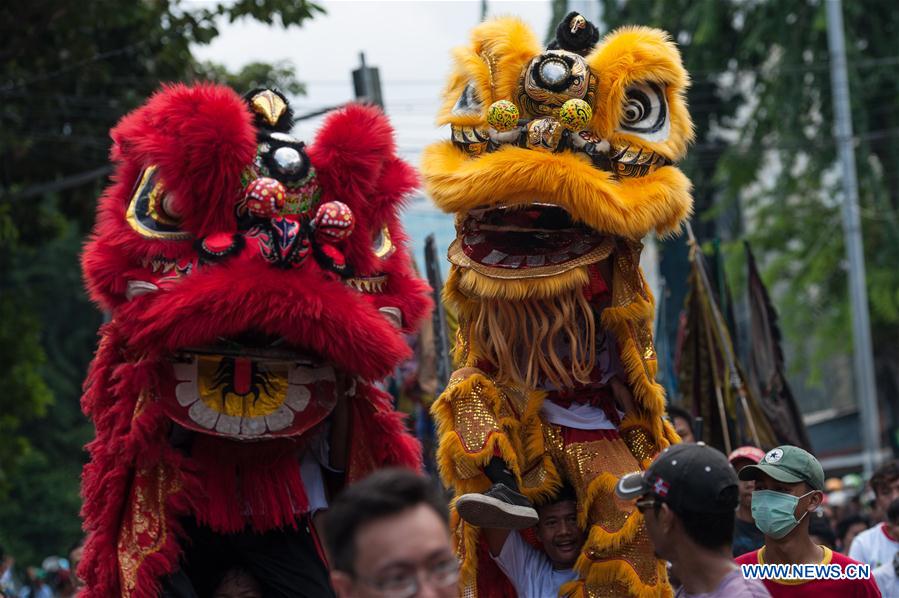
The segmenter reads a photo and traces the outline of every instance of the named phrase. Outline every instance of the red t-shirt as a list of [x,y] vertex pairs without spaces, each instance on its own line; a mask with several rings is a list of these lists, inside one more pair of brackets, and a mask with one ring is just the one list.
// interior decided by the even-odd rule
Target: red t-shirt
[[[880,598],[881,594],[875,582],[873,575],[867,579],[826,579],[804,580],[782,580],[764,579],[763,582],[772,598]],[[859,565],[856,561],[822,546],[825,555],[820,565],[827,565],[834,564],[845,570],[846,565]],[[752,564],[765,564],[764,557],[764,546],[760,549],[740,556],[735,559],[737,565]]]

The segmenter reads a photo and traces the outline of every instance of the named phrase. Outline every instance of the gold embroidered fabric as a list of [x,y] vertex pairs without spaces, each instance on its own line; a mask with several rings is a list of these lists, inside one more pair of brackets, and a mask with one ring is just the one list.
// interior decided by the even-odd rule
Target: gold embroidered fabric
[[141,565],[148,556],[160,550],[167,540],[168,532],[166,519],[165,504],[169,496],[181,489],[181,482],[176,471],[164,463],[160,463],[152,468],[140,468],[135,473],[130,496],[120,532],[117,547],[122,593],[124,597],[131,596],[136,588],[138,573]]
[[496,416],[485,400],[485,389],[481,383],[475,383],[470,393],[465,393],[452,399],[454,427],[466,451],[474,453],[483,449],[491,433],[500,431]]
[[621,431],[622,438],[627,445],[633,455],[638,461],[643,462],[654,457],[658,451],[656,446],[647,430],[638,426],[634,426]]
[[645,585],[655,585],[658,581],[658,573],[657,562],[654,556],[654,549],[645,529],[642,525],[635,536],[631,541],[623,543],[620,547],[613,549],[603,549],[593,546],[585,546],[585,552],[588,558],[597,562],[605,562],[617,560],[624,561],[637,575]]

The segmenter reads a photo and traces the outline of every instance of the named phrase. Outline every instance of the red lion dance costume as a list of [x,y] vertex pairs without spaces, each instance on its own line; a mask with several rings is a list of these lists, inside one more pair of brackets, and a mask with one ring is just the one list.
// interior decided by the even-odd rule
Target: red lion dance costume
[[[97,224],[83,255],[83,269],[91,297],[110,314],[86,382],[82,406],[97,428],[83,476],[84,524],[89,535],[79,573],[86,582],[85,597],[208,595],[225,567],[242,567],[254,574],[267,596],[329,596],[327,572],[310,515],[327,504],[328,492],[386,465],[420,466],[419,445],[406,431],[388,396],[371,384],[386,375],[409,353],[401,333],[414,329],[429,308],[428,287],[413,274],[397,212],[405,195],[417,185],[414,171],[396,156],[391,127],[378,110],[354,105],[330,116],[310,148],[290,135],[292,114],[283,94],[260,89],[241,97],[228,88],[210,85],[166,87],[113,129],[114,180],[99,202]],[[301,562],[308,578],[279,584],[283,565],[295,567]]]
[[581,16],[573,12],[559,25],[556,41],[544,50],[524,23],[511,17],[482,23],[473,31],[470,44],[458,49],[438,122],[451,126],[452,139],[427,148],[421,165],[426,188],[438,206],[456,216],[457,237],[449,250],[451,268],[443,295],[458,310],[457,370],[433,407],[440,437],[438,461],[443,480],[457,492],[455,530],[462,566],[462,592],[465,597],[515,595],[489,556],[478,526],[507,529],[524,528],[537,521],[532,505],[549,500],[565,482],[577,495],[579,523],[588,536],[575,566],[579,579],[561,586],[563,596],[670,596],[665,564],[656,559],[639,511],[615,499],[614,488],[621,475],[646,467],[658,452],[679,439],[664,418],[663,388],[655,382],[656,364],[652,338],[653,300],[639,267],[640,239],[651,232],[675,232],[691,210],[690,182],[672,163],[683,156],[693,133],[684,98],[688,78],[676,48],[662,31],[640,27],[618,29],[595,46],[599,32]]

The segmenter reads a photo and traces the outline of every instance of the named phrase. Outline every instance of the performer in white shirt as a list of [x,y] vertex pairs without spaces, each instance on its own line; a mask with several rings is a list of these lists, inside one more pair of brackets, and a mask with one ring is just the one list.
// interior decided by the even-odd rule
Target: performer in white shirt
[[585,532],[578,526],[576,497],[573,489],[566,484],[550,502],[536,507],[539,519],[534,529],[544,549],[536,548],[526,541],[519,532],[507,529],[482,528],[491,556],[513,585],[521,598],[556,598],[562,585],[577,578],[577,574],[573,568],[586,536]]
[[853,540],[847,556],[860,562],[870,564],[873,569],[885,564],[892,563],[895,556],[899,551],[899,499],[895,499],[889,505],[886,512],[887,520],[858,534]]

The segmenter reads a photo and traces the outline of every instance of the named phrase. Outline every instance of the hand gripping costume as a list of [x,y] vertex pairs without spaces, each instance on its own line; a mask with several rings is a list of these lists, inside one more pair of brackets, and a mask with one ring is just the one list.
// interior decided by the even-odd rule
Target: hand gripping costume
[[[433,407],[440,437],[438,459],[441,475],[458,496],[485,492],[504,475],[507,482],[536,505],[552,496],[563,482],[572,485],[578,498],[579,522],[589,533],[576,567],[580,579],[562,586],[562,596],[663,596],[671,594],[664,564],[655,558],[639,512],[614,498],[614,485],[623,474],[646,467],[656,453],[679,439],[664,418],[664,390],[655,382],[656,366],[651,327],[655,304],[639,267],[640,239],[650,233],[674,233],[691,210],[690,182],[672,163],[683,156],[693,133],[684,95],[689,81],[676,48],[664,32],[639,26],[614,31],[594,47],[599,34],[582,16],[572,13],[559,26],[556,41],[545,50],[522,21],[509,17],[483,23],[473,31],[470,44],[458,49],[438,122],[450,125],[452,138],[426,149],[422,170],[427,190],[439,207],[455,215],[457,235],[448,252],[452,267],[443,293],[460,316],[455,356],[459,368]],[[462,564],[462,592],[465,597],[508,595],[508,589],[479,538],[479,529],[458,517],[453,521]]]
[[[327,574],[309,514],[327,505],[327,491],[387,465],[420,466],[420,450],[386,396],[370,383],[390,373],[408,352],[401,332],[414,329],[429,307],[426,284],[413,275],[397,213],[405,195],[417,185],[414,171],[396,156],[390,124],[378,110],[354,105],[329,116],[310,147],[290,136],[291,113],[283,94],[259,89],[242,97],[225,87],[173,85],[163,89],[113,129],[114,180],[100,200],[95,230],[83,253],[83,269],[91,297],[110,314],[86,382],[82,406],[97,428],[83,476],[84,526],[89,534],[79,575],[86,581],[85,597],[212,594],[207,584],[226,567],[241,566],[253,572],[268,596],[329,595]],[[290,567],[314,571],[311,580],[297,584]],[[335,453],[343,453],[345,465],[331,472]],[[346,434],[335,436],[339,408]]]

